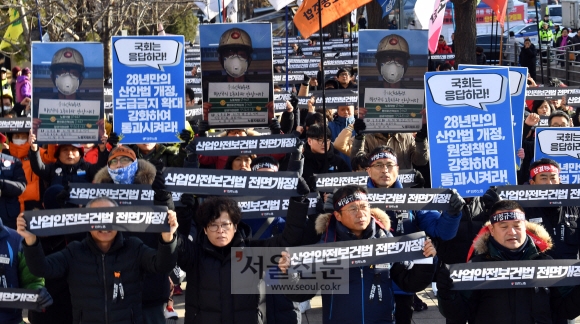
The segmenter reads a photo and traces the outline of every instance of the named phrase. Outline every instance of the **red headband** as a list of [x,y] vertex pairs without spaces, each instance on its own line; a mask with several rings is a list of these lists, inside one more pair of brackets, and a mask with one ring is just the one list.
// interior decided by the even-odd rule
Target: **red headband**
[[550,164],[542,164],[544,165],[539,165],[531,170],[530,171],[530,179],[533,179],[537,174],[545,172],[552,172],[559,173],[559,169],[555,166]]

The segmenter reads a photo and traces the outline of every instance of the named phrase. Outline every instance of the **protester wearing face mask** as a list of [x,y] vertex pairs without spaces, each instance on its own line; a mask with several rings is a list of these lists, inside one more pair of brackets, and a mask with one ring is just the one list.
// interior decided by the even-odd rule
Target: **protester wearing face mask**
[[408,59],[410,58],[408,42],[402,37],[396,34],[392,34],[385,37],[379,42],[376,55],[376,66],[384,81],[382,86],[385,88],[404,88],[401,81],[408,67]]
[[[246,74],[252,62],[252,56],[253,50],[251,37],[245,30],[238,28],[233,28],[227,30],[221,35],[217,51],[219,55],[219,61],[226,75],[221,81],[224,82],[230,82],[241,83],[252,82]],[[203,86],[203,107],[204,121],[208,121],[208,115],[212,106],[207,98],[209,82],[204,82]],[[273,107],[273,98],[265,105],[268,110],[268,120],[271,121],[274,116]],[[274,92],[272,87],[269,92],[271,94]]]
[[12,95],[10,90],[8,89],[7,89],[2,92],[2,117],[5,117],[12,109],[13,108],[12,103]]
[[[28,155],[31,145],[37,145],[29,142],[29,133],[25,132],[20,132],[18,133],[8,133],[7,136],[10,143],[8,152],[12,156],[21,160],[27,183],[26,188],[22,194],[18,197],[20,204],[20,211],[28,210],[32,210],[36,208],[41,208],[40,185],[39,177],[32,170]],[[54,157],[56,145],[49,145],[48,149],[39,148],[41,158],[44,163],[52,163],[56,161]]]

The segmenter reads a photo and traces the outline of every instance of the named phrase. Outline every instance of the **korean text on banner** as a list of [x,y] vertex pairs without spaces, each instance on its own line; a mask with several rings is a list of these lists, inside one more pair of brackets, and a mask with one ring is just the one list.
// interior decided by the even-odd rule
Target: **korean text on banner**
[[[318,0],[305,0],[296,12],[294,19],[294,23],[304,38],[307,38],[319,30],[319,14],[322,20],[322,28],[346,15],[352,11],[372,1],[373,0],[340,0],[326,1],[322,3],[322,8],[319,7]],[[324,14],[320,15],[322,11]]]
[[580,184],[580,128],[576,127],[572,128],[568,127],[551,127],[547,128],[539,127],[536,130],[536,135],[534,161],[544,158],[548,158],[554,160],[559,163],[561,168],[560,175],[560,182],[563,184]]
[[119,134],[122,143],[126,144],[139,143],[175,143],[180,141],[177,136],[181,130],[185,128],[185,109],[184,44],[184,36],[168,36],[132,37],[113,37],[113,90],[114,128]]
[[516,184],[515,155],[499,157],[500,152],[514,152],[511,104],[509,97],[509,75],[507,69],[490,69],[488,70],[427,73],[425,76],[427,119],[430,142],[430,156],[445,157],[431,160],[432,188],[456,188],[463,197],[480,196],[492,185]]
[[[507,67],[509,70],[509,84],[512,112],[514,140],[514,147],[522,147],[522,138],[524,115],[526,95],[527,85],[527,68],[523,67]],[[493,67],[477,65],[468,65],[460,64],[457,70],[471,70],[476,69],[478,70],[490,68],[505,68],[503,67]],[[519,167],[521,162],[517,155],[517,151],[513,151],[516,158],[516,162]]]

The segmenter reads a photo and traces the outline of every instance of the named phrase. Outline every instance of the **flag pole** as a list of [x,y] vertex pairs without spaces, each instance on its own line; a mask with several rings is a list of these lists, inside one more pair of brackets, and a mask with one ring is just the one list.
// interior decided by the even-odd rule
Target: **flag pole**
[[288,7],[286,4],[285,11],[285,26],[286,46],[285,64],[286,84],[286,91],[289,91],[288,71],[288,61],[289,59],[288,46]]
[[[40,17],[40,10],[38,10],[37,13],[38,25],[40,36],[40,41],[43,42],[44,42],[43,39],[42,29]],[[38,9],[39,7],[38,0],[36,0],[36,3]],[[91,27],[92,29],[92,25],[91,23]]]
[[328,151],[327,140],[327,135],[326,131],[327,127],[326,111],[325,96],[325,79],[324,58],[323,45],[324,39],[323,41],[322,18],[322,10],[320,10],[322,7],[321,0],[318,0],[319,16],[319,29],[320,45],[321,63],[322,85],[322,98],[323,116],[324,138],[323,136],[324,144],[324,151],[325,155],[324,164],[324,171],[328,170],[328,159],[326,158]]

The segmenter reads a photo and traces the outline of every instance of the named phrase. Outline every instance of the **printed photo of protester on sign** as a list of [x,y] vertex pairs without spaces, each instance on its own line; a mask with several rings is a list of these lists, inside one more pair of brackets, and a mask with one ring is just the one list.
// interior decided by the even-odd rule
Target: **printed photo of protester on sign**
[[32,102],[33,129],[39,143],[57,143],[61,144],[86,143],[97,143],[104,133],[103,114],[104,110],[103,97],[103,45],[99,43],[64,43],[35,43],[32,47],[32,81],[33,85]]
[[271,24],[256,23],[250,24],[222,24],[200,25],[200,32],[202,79],[204,118],[211,127],[224,127],[228,128],[266,126],[273,116],[273,82],[271,30]]
[[427,42],[427,31],[410,30],[406,31],[392,30],[361,30],[359,37],[359,104],[364,109],[359,109],[360,117],[364,117],[367,131],[390,131],[411,132],[418,131],[422,126],[422,118],[421,111],[424,106],[423,78],[428,66],[428,52],[425,46]]

